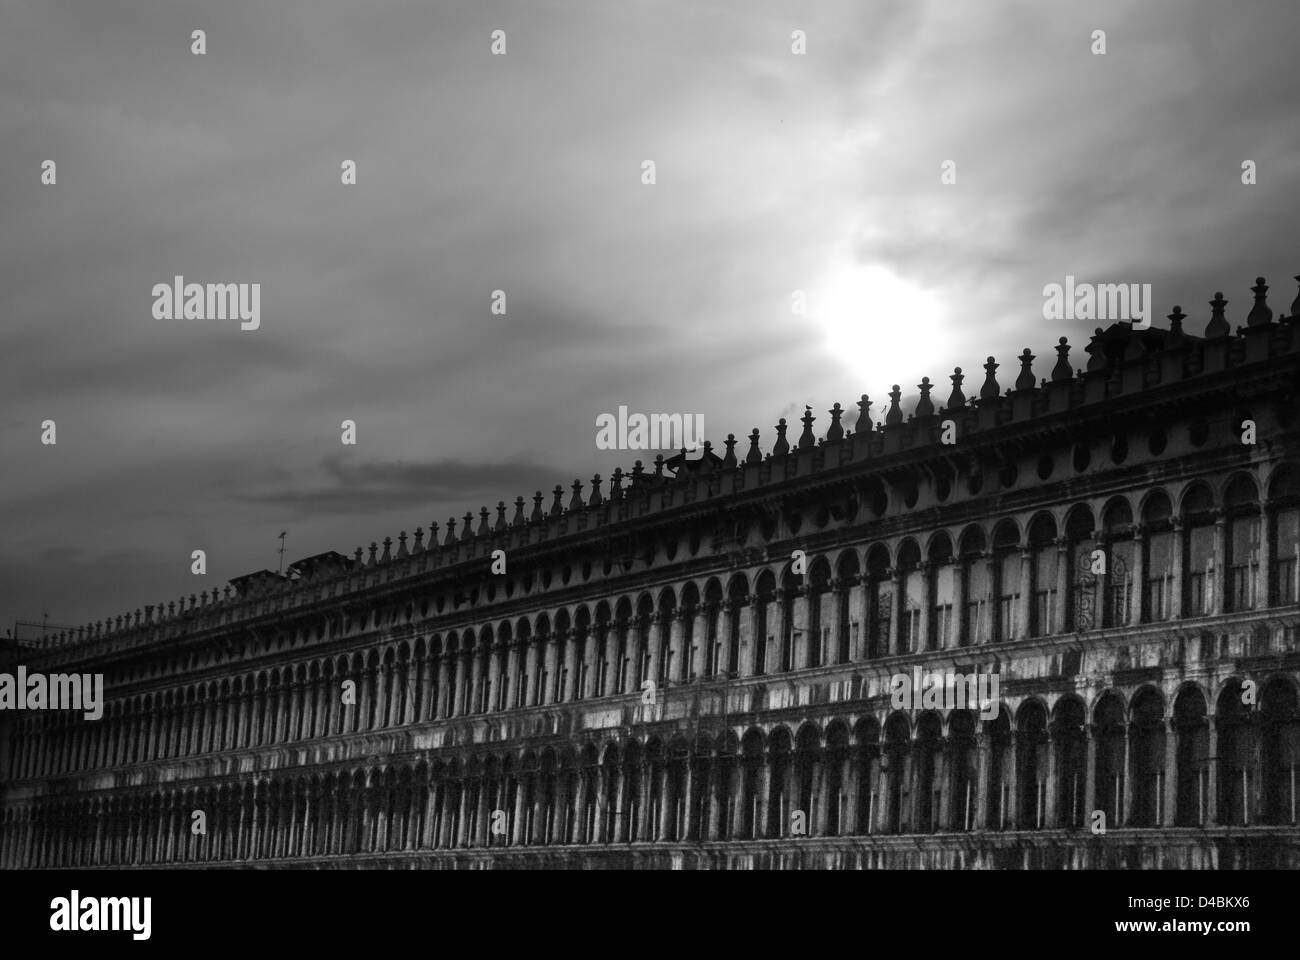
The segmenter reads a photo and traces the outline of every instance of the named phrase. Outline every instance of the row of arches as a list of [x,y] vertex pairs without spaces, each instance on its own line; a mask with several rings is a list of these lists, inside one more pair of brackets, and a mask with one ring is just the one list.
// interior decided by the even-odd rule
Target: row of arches
[[1007,830],[1081,829],[1094,826],[1099,812],[1107,828],[1296,825],[1296,769],[1300,762],[1300,702],[1294,677],[1272,676],[1256,684],[1235,677],[1222,684],[1213,700],[1199,684],[1185,682],[1169,696],[1155,687],[1105,691],[1090,704],[1070,693],[1049,701],[1032,696],[984,721],[968,710],[892,712],[765,728],[466,753],[313,773],[297,771],[242,783],[214,783],[74,799],[52,799],[6,810],[0,825],[0,866],[29,867],[310,858],[498,846],[707,842]]
[[101,721],[86,721],[78,714],[34,714],[17,721],[15,775],[33,777],[275,744],[434,720],[639,692],[645,685],[768,675],[940,649],[1295,605],[1300,594],[1300,474],[1285,464],[1271,474],[1270,499],[1261,505],[1253,477],[1236,473],[1215,496],[1208,483],[1191,483],[1175,498],[1158,488],[1132,506],[1124,496],[1105,501],[1098,513],[1079,503],[1058,516],[1044,510],[1024,523],[1011,519],[885,543],[808,558],[806,575],[790,563],[641,593],[382,645],[365,650],[114,700]]

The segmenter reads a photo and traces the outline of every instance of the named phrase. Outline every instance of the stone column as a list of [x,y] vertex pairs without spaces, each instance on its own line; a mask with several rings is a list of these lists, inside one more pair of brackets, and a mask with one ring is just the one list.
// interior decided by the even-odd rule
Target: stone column
[[924,651],[929,649],[931,634],[931,621],[934,591],[934,585],[932,579],[934,571],[934,565],[928,561],[922,561],[919,565],[921,585],[921,608],[917,636],[913,638],[915,651]]
[[737,668],[740,677],[753,677],[755,669],[756,643],[762,640],[757,636],[756,621],[757,612],[754,595],[747,595],[737,599],[731,607],[732,615],[736,617],[739,634],[739,650]]
[[[812,822],[809,826],[809,835],[819,837],[827,836],[828,810],[831,801],[827,773],[829,762],[826,752],[824,750],[819,753],[814,761],[813,776],[813,796],[812,803],[813,811],[810,811]],[[838,794],[833,802],[838,803]]]
[[1123,782],[1122,791],[1122,821],[1116,826],[1126,826],[1132,822],[1132,785],[1131,754],[1132,724],[1125,724],[1124,729],[1124,752],[1121,773]]
[[654,807],[654,768],[642,756],[641,767],[641,804],[637,811],[637,840],[644,843],[654,840],[650,818],[651,811]]
[[1056,597],[1052,627],[1052,633],[1058,635],[1066,633],[1068,629],[1068,622],[1071,583],[1070,579],[1071,567],[1070,541],[1065,537],[1058,537],[1055,542],[1057,548]]
[[485,778],[480,777],[478,783],[478,801],[476,807],[474,844],[478,846],[487,846],[490,836],[489,831],[491,815],[488,793],[490,784]]
[[1184,597],[1186,577],[1186,532],[1182,518],[1176,516],[1171,518],[1172,534],[1171,542],[1172,558],[1172,571],[1171,594],[1168,599],[1170,619],[1181,619],[1184,615]]
[[558,652],[557,643],[553,634],[542,639],[545,649],[539,651],[539,656],[544,656],[545,670],[545,681],[539,697],[539,703],[546,705],[555,703],[554,690],[558,665]]
[[507,663],[506,667],[505,702],[505,709],[512,709],[519,696],[518,685],[521,681],[521,671],[522,655],[519,641],[513,639],[507,647],[506,656]]
[[1050,723],[1047,729],[1048,745],[1048,765],[1045,790],[1046,796],[1043,824],[1046,829],[1053,829],[1059,826],[1058,817],[1058,801],[1060,768],[1058,754],[1061,744],[1059,734]]
[[564,639],[565,663],[566,678],[561,692],[563,701],[570,702],[574,700],[576,687],[579,678],[578,665],[578,636],[577,631],[571,629],[557,635]]
[[1033,592],[1033,554],[1029,548],[1020,548],[1020,569],[1018,591],[1018,598],[1016,602],[1016,620],[1014,639],[1019,641],[1029,638]]
[[827,647],[827,664],[840,664],[840,638],[843,631],[848,630],[843,613],[842,594],[847,588],[843,581],[837,578],[832,578],[828,584],[828,592],[831,598],[829,624],[822,624],[822,628],[829,627],[830,632]]
[[526,781],[527,775],[522,772],[516,774],[515,808],[513,828],[511,842],[512,846],[519,846],[524,844],[527,814],[526,801]]
[[1147,562],[1146,551],[1148,530],[1144,524],[1135,524],[1133,528],[1133,561],[1131,578],[1132,588],[1132,596],[1127,623],[1133,625],[1142,623],[1144,619],[1143,603],[1144,599]]
[[687,676],[701,677],[705,675],[705,669],[710,641],[708,636],[705,604],[695,605],[691,612],[693,618],[692,635],[696,648],[694,655],[692,667],[693,674]]
[[1269,502],[1261,498],[1259,519],[1260,529],[1259,550],[1256,569],[1253,571],[1255,587],[1255,609],[1260,610],[1268,609],[1270,605],[1270,590],[1273,559],[1273,547],[1269,533]]
[[883,654],[887,656],[900,653],[901,622],[904,608],[903,579],[900,569],[895,567],[888,570],[891,592],[890,600],[891,606],[891,614],[887,647]]
[[795,670],[807,669],[810,665],[812,660],[812,647],[819,639],[812,636],[812,626],[815,620],[812,607],[818,600],[806,574],[802,578],[802,584],[791,607],[792,625],[791,636],[795,646],[793,665]]
[[483,659],[476,646],[471,648],[468,656],[470,673],[464,713],[471,714],[480,712],[480,692],[484,681],[483,674]]
[[[610,696],[616,689],[618,661],[618,631],[610,624],[600,624],[595,631],[597,650],[603,649],[604,653],[603,657],[596,655],[592,673],[592,684],[593,696]],[[602,659],[604,663],[603,671],[601,667]]]
[[[641,684],[648,680],[653,682],[657,689],[660,685],[660,674],[663,655],[667,640],[667,630],[666,619],[661,612],[657,610],[648,615],[648,627],[644,629],[645,642],[649,647],[648,671],[645,676],[640,677]],[[642,652],[638,651],[638,660]]]
[[966,596],[967,590],[966,563],[964,559],[955,553],[951,561],[953,585],[953,599],[952,628],[943,649],[952,649],[967,645],[970,638],[970,629],[966,620]]
[[[1098,787],[1096,775],[1097,756],[1096,735],[1096,729],[1092,723],[1084,723],[1085,741],[1085,779],[1082,817],[1084,824],[1091,824],[1093,811],[1100,808],[1097,792]],[[1115,825],[1107,824],[1108,828]]]
[[615,807],[612,820],[612,833],[607,842],[613,843],[626,843],[629,835],[629,822],[626,791],[627,785],[627,774],[626,761],[620,762],[610,774],[617,777],[616,788]]
[[762,839],[768,837],[768,810],[772,780],[771,759],[765,752],[762,756],[757,779],[757,814],[754,833],[756,838]]
[[1165,732],[1164,755],[1164,774],[1161,819],[1156,823],[1160,826],[1171,827],[1176,823],[1177,789],[1177,730],[1172,716],[1164,718],[1163,727]]
[[1205,826],[1214,826],[1219,824],[1219,815],[1217,799],[1219,774],[1218,747],[1218,732],[1216,716],[1212,714],[1207,717],[1208,728],[1207,787],[1206,792]]
[[1213,577],[1207,575],[1207,589],[1212,591],[1211,615],[1220,615],[1226,610],[1225,597],[1228,586],[1228,580],[1226,558],[1227,554],[1226,535],[1226,515],[1222,509],[1213,510],[1214,522],[1213,568]]
[[854,663],[866,659],[867,641],[870,619],[870,600],[872,584],[865,570],[857,577],[850,600],[850,611],[856,609],[859,626],[856,638],[851,637],[851,656]]
[[420,665],[419,678],[421,695],[418,722],[425,722],[434,718],[433,711],[434,700],[437,693],[438,674],[436,661],[432,651],[432,643],[426,649],[426,653]]
[[487,670],[488,674],[486,679],[487,689],[486,698],[487,702],[486,709],[488,713],[496,710],[500,694],[499,688],[501,677],[502,646],[494,637],[490,650]]

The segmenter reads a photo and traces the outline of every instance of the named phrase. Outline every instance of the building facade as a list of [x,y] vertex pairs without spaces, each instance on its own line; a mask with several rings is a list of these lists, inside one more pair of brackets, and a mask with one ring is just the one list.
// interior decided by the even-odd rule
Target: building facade
[[[770,452],[727,436],[724,455],[681,456],[564,489],[481,512],[346,556],[329,553],[235,580],[223,590],[119,616],[16,651],[29,673],[103,673],[107,702],[97,722],[71,711],[0,712],[5,742],[0,864],[10,868],[57,866],[558,868],[871,868],[1300,867],[1296,769],[1300,759],[1300,298],[1275,321],[1261,279],[1245,325],[1233,331],[1217,293],[1203,335],[1187,333],[1178,307],[1165,329],[1099,328],[1076,372],[1064,337],[1041,381],[1028,348],[1007,390],[991,357],[970,399],[959,367],[942,406],[925,379],[913,414],[904,417],[897,385],[880,424],[863,395],[854,430],[845,430],[837,403],[820,439],[809,411],[793,443],[782,420]],[[898,705],[895,679],[921,673],[997,675],[995,703]]]

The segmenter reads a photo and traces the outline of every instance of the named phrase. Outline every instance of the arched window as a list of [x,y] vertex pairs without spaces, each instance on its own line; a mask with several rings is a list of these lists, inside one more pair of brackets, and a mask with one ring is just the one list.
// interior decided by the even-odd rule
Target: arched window
[[991,584],[988,572],[989,566],[985,559],[986,541],[982,529],[971,526],[963,533],[959,545],[959,557],[957,575],[960,581],[964,610],[960,611],[961,621],[958,626],[958,646],[965,646],[982,644],[988,641],[991,597]]
[[1261,794],[1262,807],[1261,822],[1276,825],[1297,824],[1297,767],[1300,763],[1300,714],[1297,710],[1297,696],[1293,683],[1276,677],[1264,686],[1260,698],[1261,740],[1260,770],[1263,780]]
[[1213,503],[1209,489],[1203,484],[1197,484],[1184,495],[1181,505],[1185,534],[1185,576],[1183,612],[1185,617],[1206,616],[1212,611],[1215,576],[1214,563],[1214,526]]
[[775,578],[771,571],[765,570],[759,575],[755,589],[756,618],[754,627],[755,633],[754,642],[756,646],[754,671],[755,675],[765,675],[773,671],[777,662],[777,636],[775,632],[779,619],[779,611],[775,597]]
[[839,635],[837,641],[838,653],[836,663],[848,663],[861,657],[861,628],[859,604],[852,601],[858,592],[854,589],[860,581],[860,564],[856,551],[848,550],[841,555],[837,573],[839,584],[835,602],[838,606]]
[[907,653],[918,649],[920,621],[923,610],[923,573],[920,565],[921,557],[919,548],[913,540],[907,539],[900,546],[897,565],[902,597],[901,619],[898,634],[898,647],[893,653]]
[[1227,684],[1218,699],[1216,715],[1218,774],[1218,823],[1222,825],[1243,826],[1255,822],[1251,809],[1250,796],[1258,787],[1258,767],[1255,762],[1258,733],[1247,706],[1242,702],[1242,683],[1234,679]]
[[885,741],[881,764],[883,782],[882,832],[892,834],[904,832],[908,827],[904,802],[906,769],[910,745],[909,724],[906,715],[900,712],[893,712],[889,717],[885,727]]
[[1103,811],[1107,828],[1122,827],[1122,802],[1124,794],[1125,759],[1125,729],[1123,703],[1115,693],[1106,693],[1094,708],[1094,733],[1096,754],[1095,775],[1095,792],[1092,809]]
[[892,613],[892,588],[888,573],[889,563],[888,552],[883,545],[878,544],[871,547],[867,555],[866,591],[867,595],[867,643],[866,656],[870,661],[887,655]]
[[1027,700],[1021,707],[1017,716],[1017,782],[1019,797],[1019,826],[1023,829],[1042,829],[1046,824],[1046,813],[1049,785],[1047,779],[1050,747],[1045,710],[1037,700]]
[[1257,489],[1253,479],[1243,474],[1237,474],[1230,483],[1225,493],[1225,510],[1227,517],[1227,576],[1224,611],[1245,611],[1255,608],[1258,576],[1260,541],[1260,515]]
[[1130,622],[1133,593],[1133,582],[1135,545],[1133,539],[1133,520],[1131,508],[1126,500],[1117,498],[1108,505],[1103,515],[1103,529],[1106,546],[1105,595],[1103,601],[1103,627],[1121,626]]
[[1179,693],[1174,705],[1174,723],[1176,739],[1176,761],[1177,783],[1175,822],[1177,826],[1204,826],[1211,811],[1208,806],[1210,794],[1209,737],[1206,701],[1200,690],[1193,686],[1187,686]]
[[1145,688],[1136,695],[1132,703],[1129,742],[1131,788],[1131,825],[1142,827],[1160,826],[1164,818],[1165,735],[1162,698],[1155,689]]
[[1300,471],[1288,464],[1276,471],[1271,481],[1269,494],[1271,551],[1272,563],[1270,590],[1271,606],[1293,605],[1300,601]]
[[1065,535],[1067,542],[1067,557],[1071,567],[1068,573],[1070,583],[1066,620],[1067,630],[1081,632],[1093,629],[1100,625],[1098,590],[1099,579],[1093,572],[1093,558],[1096,547],[1094,536],[1095,522],[1091,511],[1086,505],[1075,505],[1066,516]]
[[967,832],[975,828],[978,776],[978,756],[975,744],[975,720],[973,714],[966,710],[955,710],[949,719],[949,741],[951,754],[950,781],[952,815],[946,829]]
[[1083,727],[1085,715],[1084,707],[1076,697],[1068,696],[1058,702],[1053,712],[1052,733],[1053,747],[1056,751],[1056,810],[1057,826],[1076,828],[1082,825],[1085,817],[1086,761],[1086,739]]
[[942,781],[939,776],[941,760],[942,739],[941,720],[935,711],[925,711],[918,720],[916,739],[913,752],[915,765],[913,777],[915,792],[916,822],[911,828],[917,832],[937,832],[940,828],[940,818],[942,807]]
[[1146,501],[1142,509],[1142,523],[1146,530],[1141,608],[1139,619],[1144,622],[1159,622],[1169,619],[1172,611],[1171,600],[1173,573],[1174,536],[1172,522],[1172,508],[1169,498],[1163,491],[1156,491]]
[[1056,545],[1056,523],[1050,515],[1040,513],[1029,526],[1029,542],[1031,554],[1032,599],[1028,635],[1034,637],[1051,635],[1056,629],[1058,600],[1058,569],[1060,553]]
[[927,650],[945,649],[952,645],[954,622],[954,597],[955,573],[951,540],[946,533],[940,533],[931,540],[928,552],[930,601]]
[[808,579],[809,602],[808,647],[809,658],[807,666],[818,667],[831,662],[832,654],[831,626],[833,622],[832,607],[834,596],[830,589],[830,569],[828,561],[823,557],[819,557],[813,562]]
[[1014,524],[1004,520],[995,530],[993,545],[995,562],[997,601],[991,638],[993,642],[1012,641],[1017,636],[1021,589],[1022,561],[1017,530]]

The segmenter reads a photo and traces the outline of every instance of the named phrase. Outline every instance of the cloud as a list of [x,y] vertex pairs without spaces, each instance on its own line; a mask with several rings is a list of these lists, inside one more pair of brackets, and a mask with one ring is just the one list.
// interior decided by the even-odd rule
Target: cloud
[[463,503],[467,510],[475,501],[482,505],[505,499],[513,517],[513,498],[506,491],[515,491],[531,503],[532,489],[547,491],[556,483],[564,483],[563,476],[555,470],[527,461],[468,462],[454,459],[430,461],[374,461],[350,462],[341,454],[333,454],[320,461],[321,472],[328,481],[309,489],[281,488],[240,495],[238,499],[257,504],[274,506],[296,519],[326,514],[362,515],[375,509],[428,507],[432,503]]

